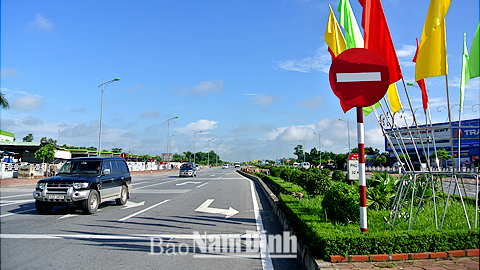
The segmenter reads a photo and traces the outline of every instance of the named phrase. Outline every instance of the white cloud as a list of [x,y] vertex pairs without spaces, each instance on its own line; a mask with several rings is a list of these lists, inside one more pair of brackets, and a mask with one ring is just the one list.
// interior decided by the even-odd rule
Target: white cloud
[[17,98],[10,103],[12,109],[20,111],[31,111],[36,110],[42,108],[45,104],[45,103],[40,97],[32,95],[33,94],[29,94],[26,96]]
[[198,85],[190,89],[191,88],[183,87],[177,88],[177,89],[180,94],[185,93],[193,97],[205,96],[211,93],[217,93],[222,91],[226,88],[225,87],[223,83],[223,80],[218,81],[214,80],[209,80],[211,81],[202,81],[198,83]]
[[321,95],[318,95],[312,98],[308,99],[307,99],[297,103],[296,105],[299,107],[305,107],[312,110],[315,110],[324,105],[323,98]]
[[276,68],[282,69],[290,71],[295,71],[305,73],[309,73],[313,71],[322,71],[328,74],[331,63],[331,56],[328,52],[328,48],[324,45],[322,48],[318,49],[314,56],[308,57],[301,59],[294,59],[286,60],[274,61]]
[[22,122],[23,125],[40,125],[44,123],[39,119],[36,117],[32,115],[29,115],[23,119]]
[[159,111],[147,111],[143,113],[140,116],[140,118],[144,119],[151,118],[155,118],[160,116],[160,115]]
[[397,57],[407,57],[412,59],[412,61],[416,51],[416,46],[414,45],[408,45],[402,44],[400,49],[396,49]]
[[19,76],[18,70],[15,68],[2,68],[0,71],[0,78],[3,79],[17,77]]
[[45,18],[39,13],[37,13],[34,21],[30,23],[30,27],[33,29],[40,31],[52,31],[53,29],[53,23],[49,22],[51,21]]
[[264,94],[260,94],[260,95],[253,96],[250,98],[250,102],[256,105],[261,106],[266,106],[271,105],[274,101],[274,97],[269,95]]
[[176,130],[181,133],[188,134],[198,131],[202,131],[203,132],[216,128],[218,123],[217,121],[207,120],[201,119],[196,122],[193,122],[182,128],[177,128]]

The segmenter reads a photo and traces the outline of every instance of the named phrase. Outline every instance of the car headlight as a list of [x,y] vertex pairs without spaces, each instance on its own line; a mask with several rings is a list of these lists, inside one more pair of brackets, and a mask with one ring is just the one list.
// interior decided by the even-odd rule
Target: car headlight
[[42,190],[45,189],[46,185],[46,183],[42,182],[37,182],[36,187],[37,188]]
[[73,185],[74,189],[79,189],[86,188],[88,187],[88,183],[87,182],[83,182],[81,183],[74,183]]

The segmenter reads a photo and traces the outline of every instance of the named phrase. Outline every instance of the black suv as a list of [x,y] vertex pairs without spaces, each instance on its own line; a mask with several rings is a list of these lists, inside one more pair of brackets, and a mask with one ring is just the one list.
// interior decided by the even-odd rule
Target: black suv
[[130,193],[131,177],[127,164],[123,158],[108,157],[91,157],[87,158],[76,158],[68,160],[61,168],[56,176],[43,179],[37,182],[36,189],[33,193],[37,212],[41,214],[47,214],[51,212],[55,206],[65,205],[80,206],[85,214],[92,214],[96,212],[100,203],[110,200],[115,200],[118,205],[123,205],[127,202]]

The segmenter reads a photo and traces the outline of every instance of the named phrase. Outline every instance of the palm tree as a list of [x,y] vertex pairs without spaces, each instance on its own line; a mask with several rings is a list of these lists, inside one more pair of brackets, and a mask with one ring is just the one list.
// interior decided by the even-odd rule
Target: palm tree
[[10,108],[9,104],[5,97],[5,94],[1,93],[0,92],[0,97],[1,107],[2,109],[6,109],[5,110]]

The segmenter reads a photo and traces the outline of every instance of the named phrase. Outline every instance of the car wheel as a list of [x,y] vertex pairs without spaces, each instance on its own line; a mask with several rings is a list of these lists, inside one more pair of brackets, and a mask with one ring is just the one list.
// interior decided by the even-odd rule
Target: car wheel
[[125,205],[128,199],[127,189],[128,188],[124,185],[123,184],[120,193],[120,198],[116,199],[116,204],[119,205]]
[[36,200],[35,202],[35,206],[38,213],[43,215],[51,213],[54,207],[53,205],[46,203],[45,202]]
[[82,209],[84,214],[93,214],[97,211],[99,204],[99,195],[97,191],[95,190],[90,190],[90,192],[88,198],[84,201],[82,203]]

